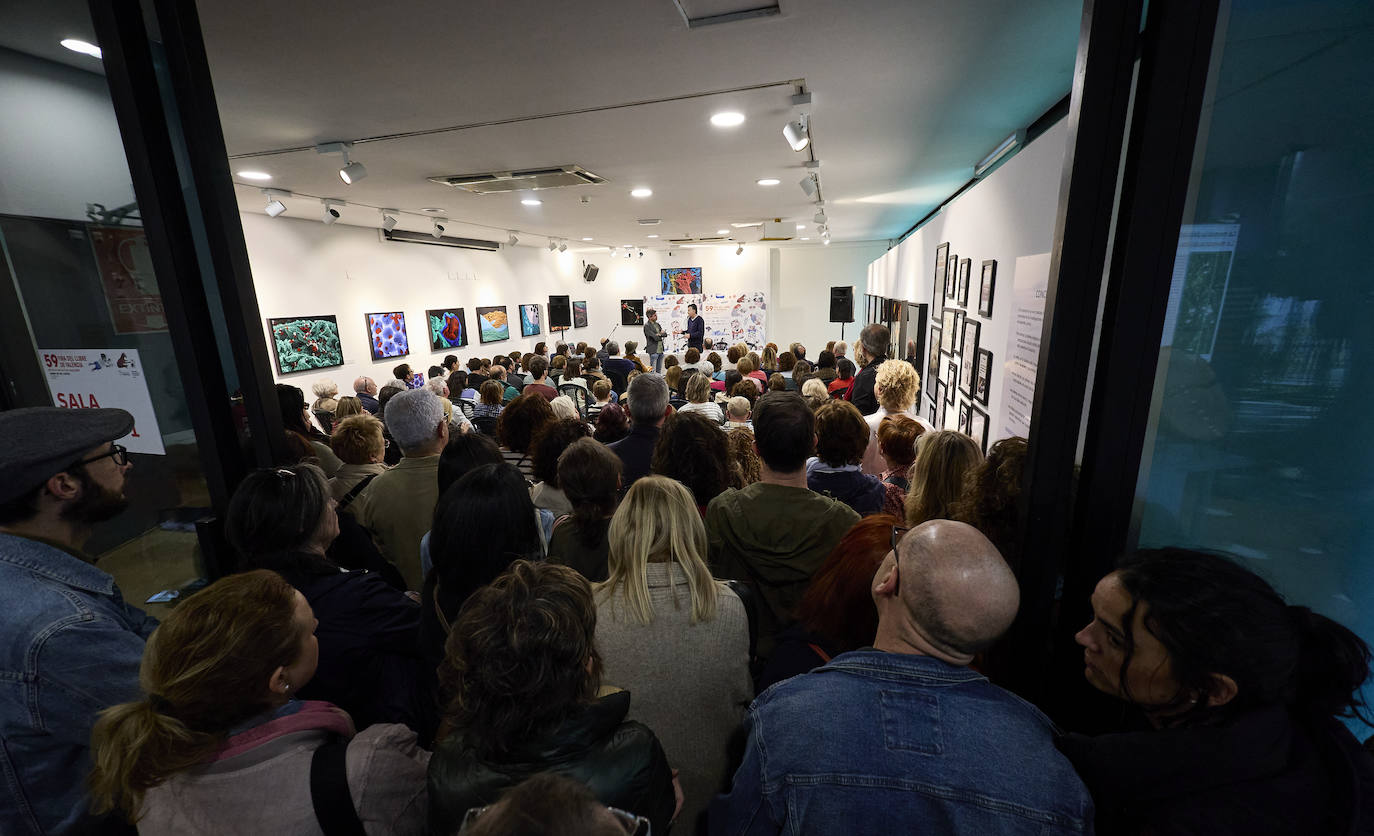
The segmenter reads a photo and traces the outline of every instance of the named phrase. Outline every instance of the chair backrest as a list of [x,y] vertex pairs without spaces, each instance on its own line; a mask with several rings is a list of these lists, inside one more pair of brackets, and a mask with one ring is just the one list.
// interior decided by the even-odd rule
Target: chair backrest
[[485,435],[495,438],[499,417],[490,415],[485,415],[471,419],[473,425],[477,430]]
[[475,407],[475,403],[472,399],[466,398],[452,398],[453,403],[457,406],[465,417],[471,420],[474,414]]
[[327,410],[319,409],[311,410],[322,429],[326,434],[332,434],[334,419],[334,413]]
[[689,402],[684,399],[679,397],[670,397],[670,405],[675,410],[679,410]]
[[615,392],[620,393],[626,392],[628,384],[626,374],[618,369],[604,368],[603,371],[612,384],[612,388]]

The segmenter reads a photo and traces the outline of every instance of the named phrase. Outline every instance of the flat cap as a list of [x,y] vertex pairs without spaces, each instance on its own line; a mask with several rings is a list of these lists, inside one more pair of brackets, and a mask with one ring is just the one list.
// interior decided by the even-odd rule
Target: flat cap
[[93,448],[129,434],[134,426],[134,418],[129,412],[118,408],[66,409],[51,407],[34,407],[0,412],[0,503],[22,495],[73,464]]

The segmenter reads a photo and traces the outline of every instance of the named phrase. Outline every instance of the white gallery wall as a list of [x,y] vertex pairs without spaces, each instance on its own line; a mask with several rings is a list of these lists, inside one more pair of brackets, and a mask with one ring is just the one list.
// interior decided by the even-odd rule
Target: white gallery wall
[[[997,439],[1003,424],[1002,384],[1013,315],[1012,295],[1017,257],[1051,251],[1068,133],[1067,120],[1062,120],[946,207],[922,227],[868,266],[867,293],[919,303],[930,303],[935,285],[936,248],[947,241],[951,257],[972,259],[969,317],[983,322],[979,346],[992,350],[993,362],[987,411],[991,419],[988,444]],[[977,299],[982,261],[992,259],[997,261],[993,314],[990,320],[977,316]],[[923,392],[921,414],[925,416],[929,401]],[[926,376],[924,361],[920,371],[924,385]]]
[[[644,258],[611,258],[607,250],[553,253],[544,248],[519,245],[490,252],[384,241],[375,229],[254,213],[240,213],[266,338],[266,319],[333,314],[338,320],[345,366],[276,376],[308,391],[315,379],[329,377],[347,391],[355,377],[367,374],[382,383],[391,378],[391,368],[404,361],[420,372],[452,352],[465,361],[470,357],[530,351],[538,341],[555,342],[547,330],[547,300],[551,294],[588,302],[588,327],[569,330],[564,339],[594,343],[606,335],[643,342],[642,328],[619,325],[619,302],[660,292],[660,268],[701,266],[705,293],[768,292],[768,337],[779,343],[799,340],[811,347],[839,337],[839,326],[828,323],[829,287],[842,284],[855,287],[856,311],[862,311],[866,266],[885,246],[877,243],[823,247],[778,248],[777,269],[768,246],[750,244],[740,256],[729,246],[644,252]],[[411,352],[408,357],[372,361],[365,324],[366,312],[404,312]],[[425,310],[462,306],[472,342],[464,349],[430,351]],[[505,305],[511,325],[511,340],[480,345],[476,339],[475,307]],[[518,304],[540,303],[545,332],[536,337],[519,337]],[[582,280],[584,260],[601,267],[595,283]]]

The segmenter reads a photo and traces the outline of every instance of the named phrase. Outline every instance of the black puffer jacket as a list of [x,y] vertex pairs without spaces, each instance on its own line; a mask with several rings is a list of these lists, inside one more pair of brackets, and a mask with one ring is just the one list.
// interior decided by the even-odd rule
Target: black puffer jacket
[[664,752],[653,732],[638,722],[624,720],[630,705],[630,693],[622,691],[603,697],[544,736],[521,742],[509,758],[498,763],[483,761],[455,735],[437,745],[427,773],[431,833],[455,833],[468,809],[494,803],[504,790],[539,772],[555,772],[585,783],[602,803],[650,818],[654,833],[666,833],[675,808],[671,771]]

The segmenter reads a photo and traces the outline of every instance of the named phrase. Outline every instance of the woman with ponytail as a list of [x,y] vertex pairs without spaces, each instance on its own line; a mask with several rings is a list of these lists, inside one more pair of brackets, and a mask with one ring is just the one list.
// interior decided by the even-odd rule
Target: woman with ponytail
[[343,766],[334,790],[348,789],[326,799],[350,797],[354,810],[324,805],[332,816],[355,814],[367,834],[420,833],[424,830],[426,752],[417,747],[414,734],[401,725],[376,725],[356,735],[348,714],[328,703],[292,699],[313,677],[318,659],[315,616],[305,598],[278,574],[261,569],[228,577],[183,601],[149,638],[140,669],[142,699],[105,710],[91,734],[95,766],[90,779],[93,808],[100,812],[119,811],[146,836],[199,834],[324,833],[312,802],[312,770],[326,774],[314,753],[329,744]]
[[1299,833],[1320,836],[1368,833],[1374,825],[1374,762],[1336,716],[1367,718],[1359,692],[1370,671],[1370,649],[1357,635],[1326,617],[1287,603],[1266,581],[1224,556],[1174,548],[1133,553],[1097,585],[1092,597],[1094,619],[1075,638],[1084,649],[1085,676],[1093,686],[1140,709],[1152,730],[1095,737],[1068,734],[1059,744],[1095,796],[1099,834],[1193,834],[1258,836]]

